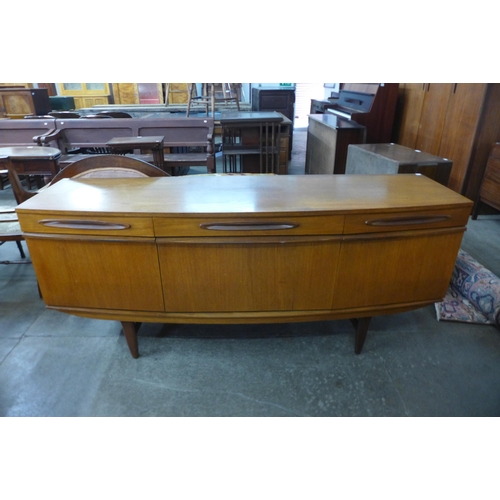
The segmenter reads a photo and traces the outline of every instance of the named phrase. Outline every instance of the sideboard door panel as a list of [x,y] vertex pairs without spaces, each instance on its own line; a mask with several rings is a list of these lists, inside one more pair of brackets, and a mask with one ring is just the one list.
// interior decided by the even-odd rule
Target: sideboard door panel
[[162,238],[158,240],[159,254],[165,300],[165,311],[170,312],[191,312],[320,310],[329,309],[332,303],[340,244],[340,238],[314,237],[231,237],[216,238]]
[[339,270],[337,288],[343,292],[336,295],[333,304],[333,309],[409,303],[432,299],[441,300],[446,292],[463,235],[463,229],[455,230],[442,229],[431,232],[421,231],[409,232],[398,235],[379,235],[370,239],[347,239],[343,244],[339,262]]
[[110,239],[104,240],[86,238],[53,236],[53,238],[26,238],[44,301],[50,306],[107,309],[119,309],[137,311],[163,311],[163,301],[156,247],[153,239],[115,240]]

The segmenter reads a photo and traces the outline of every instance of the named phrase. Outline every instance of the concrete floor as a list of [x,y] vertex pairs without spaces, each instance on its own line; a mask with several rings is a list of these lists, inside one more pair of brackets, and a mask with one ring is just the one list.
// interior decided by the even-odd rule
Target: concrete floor
[[[0,416],[496,416],[500,415],[500,331],[493,326],[437,322],[433,306],[406,313],[373,319],[362,354],[354,355],[354,333],[349,321],[242,326],[212,326],[144,324],[139,333],[140,359],[134,360],[130,355],[119,323],[75,317],[46,309],[38,295],[36,278],[31,265],[1,265],[0,270]],[[496,274],[500,276],[500,215],[489,215],[470,222],[461,247]],[[304,174],[304,132],[297,131],[290,173]],[[14,242],[0,246],[0,260],[17,259],[19,255]],[[0,191],[0,205],[15,205],[10,188]]]

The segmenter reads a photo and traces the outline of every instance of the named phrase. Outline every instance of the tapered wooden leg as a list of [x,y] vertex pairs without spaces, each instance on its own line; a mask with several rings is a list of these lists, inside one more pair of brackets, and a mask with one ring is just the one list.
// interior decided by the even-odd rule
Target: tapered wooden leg
[[367,334],[371,318],[372,317],[365,317],[363,318],[357,318],[351,319],[351,323],[353,324],[356,329],[355,342],[355,353],[360,354],[366,339]]
[[123,330],[130,352],[133,358],[138,358],[139,356],[137,335],[137,331],[140,325],[140,323],[129,322],[125,322],[121,322]]
[[19,250],[22,259],[26,258],[26,256],[23,249],[22,245],[20,241],[16,241],[16,244]]

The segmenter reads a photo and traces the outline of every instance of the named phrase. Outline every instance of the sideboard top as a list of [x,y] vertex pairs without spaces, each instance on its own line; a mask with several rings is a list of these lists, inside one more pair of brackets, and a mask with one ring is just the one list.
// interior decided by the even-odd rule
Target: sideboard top
[[17,207],[19,213],[34,211],[66,213],[150,215],[181,216],[212,214],[226,215],[239,214],[259,215],[286,213],[353,213],[369,211],[381,211],[416,210],[452,207],[472,207],[472,201],[426,177],[416,174],[380,175],[325,175],[287,176],[263,175],[221,175],[213,174],[172,177],[111,179],[65,179],[46,189]]

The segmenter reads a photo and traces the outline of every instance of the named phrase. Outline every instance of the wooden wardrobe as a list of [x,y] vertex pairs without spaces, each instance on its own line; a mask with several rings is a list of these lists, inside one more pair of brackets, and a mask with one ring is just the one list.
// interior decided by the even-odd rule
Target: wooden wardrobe
[[394,140],[399,144],[452,160],[453,166],[448,185],[452,189],[472,199],[476,199],[492,145],[500,139],[500,83],[402,83],[399,88],[398,125]]

